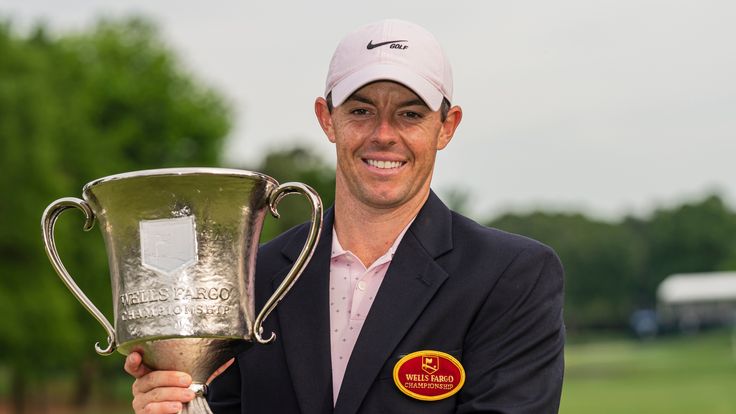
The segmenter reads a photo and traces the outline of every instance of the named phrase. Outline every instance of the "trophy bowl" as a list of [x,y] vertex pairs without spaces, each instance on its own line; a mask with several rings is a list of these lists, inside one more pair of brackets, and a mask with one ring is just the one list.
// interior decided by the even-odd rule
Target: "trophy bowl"
[[[81,199],[68,197],[56,200],[47,207],[42,218],[44,245],[53,267],[75,297],[102,325],[107,333],[107,346],[95,345],[98,354],[109,355],[116,350],[125,356],[136,350],[143,355],[143,362],[153,369],[189,372],[193,380],[191,388],[198,397],[184,407],[183,413],[211,413],[205,401],[206,380],[221,365],[256,342],[269,343],[276,337],[272,332],[269,337],[262,337],[262,322],[292,287],[313,254],[322,226],[322,204],[317,192],[302,183],[281,183],[266,175],[244,170],[212,168],[174,168],[130,172],[101,178],[84,185]],[[278,217],[277,204],[287,194],[303,194],[311,204],[311,226],[309,236],[301,253],[291,270],[260,312],[256,313],[254,303],[254,269],[260,234],[267,211]],[[85,214],[84,230],[90,230],[97,219],[104,240],[109,264],[113,302],[113,326],[79,288],[59,258],[54,239],[54,225],[61,212],[75,207]]]

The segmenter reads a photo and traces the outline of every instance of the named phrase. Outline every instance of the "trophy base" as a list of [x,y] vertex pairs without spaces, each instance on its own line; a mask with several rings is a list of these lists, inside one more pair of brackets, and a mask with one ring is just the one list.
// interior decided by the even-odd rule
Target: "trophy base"
[[206,391],[207,387],[203,384],[197,384],[196,383],[188,387],[194,391],[196,396],[193,400],[186,404],[184,404],[183,409],[178,414],[213,414],[207,403],[205,396]]
[[132,341],[122,344],[117,348],[124,356],[134,351],[139,352],[143,355],[144,364],[155,370],[169,370],[185,372],[190,374],[194,383],[204,384],[213,372],[229,360],[250,347],[252,342],[237,338],[216,338],[168,337],[170,338],[149,339],[138,341]]

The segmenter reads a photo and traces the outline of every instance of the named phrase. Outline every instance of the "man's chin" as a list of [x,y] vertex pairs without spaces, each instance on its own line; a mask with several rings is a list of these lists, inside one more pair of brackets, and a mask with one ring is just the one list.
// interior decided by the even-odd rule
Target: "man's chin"
[[[416,203],[412,203],[412,199],[420,199],[420,193],[410,194],[397,192],[385,193],[365,194],[361,201],[364,204],[374,209],[387,210],[402,208],[408,208],[410,209],[414,207]],[[425,200],[423,197],[421,201]]]

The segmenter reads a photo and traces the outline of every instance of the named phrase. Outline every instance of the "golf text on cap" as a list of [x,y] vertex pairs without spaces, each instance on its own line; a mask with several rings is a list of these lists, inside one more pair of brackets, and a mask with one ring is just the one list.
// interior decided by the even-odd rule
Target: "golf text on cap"
[[409,45],[403,45],[397,44],[403,42],[408,42],[408,40],[397,40],[382,42],[374,44],[373,44],[371,39],[366,47],[369,50],[382,46],[386,45],[391,44],[390,48],[395,49],[407,49]]

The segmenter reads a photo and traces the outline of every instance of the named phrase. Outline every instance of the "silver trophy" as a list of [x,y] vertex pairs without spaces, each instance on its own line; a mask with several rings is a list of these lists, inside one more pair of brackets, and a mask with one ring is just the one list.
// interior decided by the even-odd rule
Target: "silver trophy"
[[[99,354],[108,355],[117,350],[125,356],[135,350],[142,353],[144,363],[153,369],[182,371],[191,374],[196,398],[184,407],[182,413],[211,413],[205,398],[207,378],[220,366],[256,341],[266,343],[273,341],[275,333],[262,337],[262,323],[294,284],[313,254],[322,227],[322,205],[318,193],[302,183],[278,183],[273,178],[259,173],[241,170],[209,168],[181,168],[139,171],[105,177],[88,183],[83,189],[83,198],[62,198],[51,203],[42,215],[44,246],[54,268],[66,285],[87,310],[102,324],[108,335],[106,346],[94,345]],[[284,196],[293,193],[303,194],[311,203],[311,228],[305,244],[294,266],[260,312],[256,315],[254,303],[254,269],[260,234],[267,209],[278,218],[277,205]],[[78,287],[61,262],[54,241],[54,225],[61,213],[70,208],[77,208],[86,215],[85,230],[90,230],[97,218],[105,242],[109,263],[113,299],[114,327]]]

